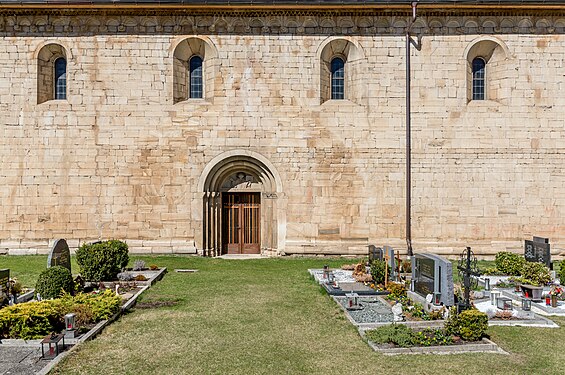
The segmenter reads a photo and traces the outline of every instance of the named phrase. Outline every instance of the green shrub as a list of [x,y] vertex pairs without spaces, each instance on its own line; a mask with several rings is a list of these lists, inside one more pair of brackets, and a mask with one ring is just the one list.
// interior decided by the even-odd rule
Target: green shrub
[[390,343],[397,345],[401,347],[408,347],[414,345],[413,338],[413,333],[411,329],[407,326],[403,324],[393,324],[380,327],[373,330],[366,331],[366,337],[371,341],[377,344],[381,344]]
[[418,332],[413,332],[413,342],[415,345],[424,346],[449,345],[453,343],[453,336],[446,333],[444,329],[436,328],[437,329],[428,328]]
[[121,297],[117,295],[109,289],[107,289],[103,292],[98,294],[89,294],[81,293],[73,297],[67,294],[62,296],[61,301],[71,312],[76,312],[74,310],[76,306],[88,306],[92,313],[92,321],[87,323],[95,322],[109,318],[119,311],[121,304]]
[[6,307],[0,310],[0,337],[10,338],[33,339],[41,338],[53,332],[59,332],[64,329],[64,315],[73,312],[77,314],[76,321],[79,326],[100,321],[111,317],[120,310],[121,298],[111,291],[107,290],[100,294],[80,294],[73,296],[67,293],[63,294],[62,298],[37,302],[29,302]]
[[450,309],[450,315],[448,319],[445,323],[445,330],[447,334],[458,336],[467,341],[478,341],[484,336],[488,327],[488,317],[486,314],[475,309],[466,310],[458,314],[456,312],[455,308]]
[[524,283],[529,284],[536,286],[542,286],[548,284],[551,280],[551,274],[549,268],[545,264],[536,262],[525,262],[527,263],[523,266],[522,277]]
[[[384,284],[385,280],[386,265],[386,261],[376,259],[371,262],[370,269],[371,275],[373,279],[373,281],[376,285],[380,284]],[[390,274],[390,268],[389,270],[389,276]]]
[[64,307],[56,300],[45,300],[37,302],[29,302],[6,307],[0,310],[0,337],[9,338],[34,339],[43,337],[54,331],[61,331],[64,327]]
[[73,292],[74,284],[71,272],[67,268],[60,266],[55,266],[47,269],[40,274],[36,286],[36,294],[40,295],[42,299],[51,299],[59,297],[64,292],[70,293]]
[[377,344],[385,344],[387,343],[394,344],[401,347],[410,347],[416,345],[421,346],[444,345],[448,345],[453,343],[453,338],[442,329],[424,329],[420,331],[415,331],[403,324],[393,324],[380,327],[373,330],[366,331],[366,335],[367,339]]
[[121,241],[114,240],[91,244],[84,244],[77,250],[76,255],[77,262],[81,269],[81,275],[87,280],[92,281],[115,280],[118,274],[123,268],[127,266],[129,259],[127,244]]
[[517,276],[521,274],[523,267],[526,262],[524,258],[517,254],[509,252],[498,252],[495,257],[495,261],[496,269],[501,273],[507,275]]

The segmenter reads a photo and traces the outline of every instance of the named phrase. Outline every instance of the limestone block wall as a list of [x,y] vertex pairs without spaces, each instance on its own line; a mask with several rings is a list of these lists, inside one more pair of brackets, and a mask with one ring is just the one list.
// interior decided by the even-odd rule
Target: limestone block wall
[[[367,244],[390,244],[405,252],[405,41],[402,34],[310,33],[297,27],[277,34],[254,28],[251,33],[209,31],[156,33],[133,28],[77,33],[55,28],[49,31],[0,28],[0,253],[45,253],[54,238],[66,238],[71,247],[100,238],[125,239],[134,253],[193,253],[202,249],[202,194],[196,188],[207,162],[230,150],[256,151],[272,163],[282,181],[278,207],[285,212],[284,230],[279,230],[279,252],[287,254],[365,254]],[[555,254],[565,250],[565,138],[563,97],[565,48],[565,34],[510,33],[481,35],[471,27],[464,33],[424,34],[421,51],[412,51],[413,157],[413,235],[415,252],[431,251],[449,255],[459,254],[467,244],[482,256],[509,249],[519,251],[525,239],[534,235],[550,237]],[[174,72],[182,66],[175,57],[175,47],[192,37],[204,41],[209,60],[205,66],[205,98],[176,101],[174,93],[186,90],[175,85]],[[340,38],[359,49],[350,62],[347,86],[356,90],[344,100],[321,100],[326,83],[321,78],[323,47]],[[63,46],[67,59],[67,100],[38,103],[38,51],[49,42]],[[500,45],[487,72],[495,77],[488,101],[468,101],[468,50],[482,40]],[[77,20],[67,15],[69,25]]]

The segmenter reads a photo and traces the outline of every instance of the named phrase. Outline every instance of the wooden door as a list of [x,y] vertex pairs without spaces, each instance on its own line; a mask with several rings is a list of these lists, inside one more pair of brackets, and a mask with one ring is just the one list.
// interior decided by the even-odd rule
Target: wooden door
[[260,193],[223,193],[223,211],[222,215],[223,229],[223,252],[230,254],[260,254]]

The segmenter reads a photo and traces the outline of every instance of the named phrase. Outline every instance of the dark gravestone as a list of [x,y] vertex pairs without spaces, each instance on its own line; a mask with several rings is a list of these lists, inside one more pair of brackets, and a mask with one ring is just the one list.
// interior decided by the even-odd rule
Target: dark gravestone
[[368,246],[369,250],[368,254],[369,258],[369,262],[371,262],[374,260],[382,260],[383,258],[383,249],[375,246],[374,245],[370,245]]
[[10,270],[8,269],[0,269],[0,292],[6,292],[7,294],[7,289],[8,289],[7,285],[9,281],[10,277]]
[[59,239],[55,241],[55,242],[49,254],[47,262],[47,268],[57,266],[61,266],[66,268],[71,272],[71,264],[70,251],[67,243],[65,239]]
[[537,262],[545,264],[548,268],[552,269],[551,261],[550,246],[548,238],[533,237],[533,240],[525,240],[524,256],[526,261],[533,262]]
[[[434,303],[438,302],[446,306],[454,306],[454,290],[452,270],[452,266],[451,262],[444,258],[433,254],[417,254],[412,259],[412,291],[424,297],[431,293],[434,297]],[[436,302],[436,296],[440,297]]]

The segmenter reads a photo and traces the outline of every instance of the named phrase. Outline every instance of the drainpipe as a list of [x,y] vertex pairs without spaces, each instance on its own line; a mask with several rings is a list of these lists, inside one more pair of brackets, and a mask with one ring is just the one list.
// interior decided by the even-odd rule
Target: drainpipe
[[413,42],[410,33],[411,28],[417,17],[416,8],[419,1],[411,2],[412,10],[412,17],[406,29],[406,237],[408,257],[413,257],[411,227],[411,105],[410,82],[411,78],[410,61],[410,46]]

